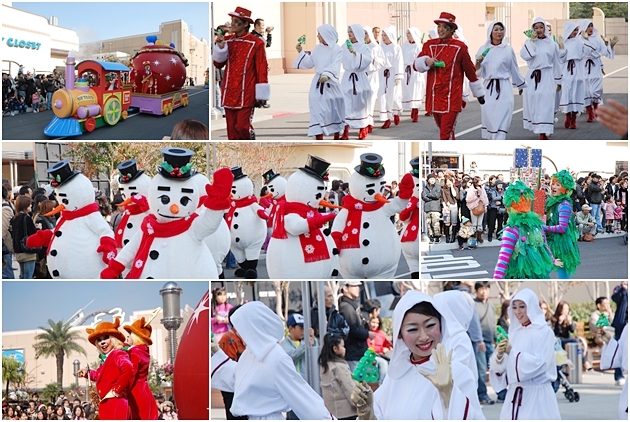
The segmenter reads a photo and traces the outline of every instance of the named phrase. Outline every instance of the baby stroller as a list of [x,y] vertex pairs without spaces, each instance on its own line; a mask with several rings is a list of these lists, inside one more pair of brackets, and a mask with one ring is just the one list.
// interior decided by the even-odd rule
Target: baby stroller
[[573,369],[574,365],[572,361],[568,359],[568,354],[562,347],[560,339],[556,339],[554,349],[557,372],[557,379],[552,384],[555,393],[559,390],[560,385],[565,388],[564,394],[565,398],[569,400],[569,402],[577,402],[580,400],[580,396],[578,392],[574,391],[567,379],[568,373],[568,369]]

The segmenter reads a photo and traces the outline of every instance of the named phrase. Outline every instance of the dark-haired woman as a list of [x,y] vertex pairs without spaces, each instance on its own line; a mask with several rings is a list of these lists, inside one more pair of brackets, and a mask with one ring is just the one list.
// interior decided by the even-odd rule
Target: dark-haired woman
[[459,223],[459,212],[458,201],[460,192],[458,188],[454,186],[452,176],[445,176],[445,185],[442,189],[442,196],[441,200],[442,204],[442,212],[444,224],[444,231],[446,239],[446,243],[454,243],[457,234],[457,230]]
[[350,399],[354,386],[352,375],[347,362],[344,358],[346,351],[343,338],[340,334],[328,333],[325,336],[321,352],[318,361],[320,368],[320,383],[322,390],[323,399],[327,409],[339,419],[354,420],[357,416],[357,411],[355,406]]
[[37,230],[37,229],[29,213],[32,211],[32,199],[24,195],[20,195],[17,199],[15,204],[16,210],[16,215],[11,222],[13,241],[13,246],[16,253],[16,258],[20,267],[20,279],[32,279],[34,274],[37,254],[30,251],[25,251],[22,246],[22,239],[26,236],[32,236]]
[[[471,217],[471,223],[476,231],[476,239],[478,243],[483,243],[482,235],[483,231],[483,225],[482,227],[483,218],[486,212],[487,207],[489,203],[487,194],[479,176],[475,176],[472,180],[472,186],[468,187],[466,198],[466,205],[470,211]],[[476,209],[482,210],[482,213],[476,214]]]
[[228,316],[229,312],[234,306],[228,303],[227,302],[227,295],[225,287],[222,287],[213,289],[211,303],[211,319],[212,327],[211,329],[214,334],[217,341],[229,330],[229,323]]

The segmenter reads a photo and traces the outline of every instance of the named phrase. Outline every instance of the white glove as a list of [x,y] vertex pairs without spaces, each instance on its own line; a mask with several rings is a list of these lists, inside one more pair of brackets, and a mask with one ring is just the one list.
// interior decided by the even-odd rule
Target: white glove
[[356,382],[351,396],[351,400],[357,408],[358,418],[360,420],[374,420],[373,399],[373,394],[372,390],[365,381],[360,382],[362,383]]
[[302,49],[302,45],[303,44],[299,43],[296,45],[296,49],[298,53],[301,53],[303,48]]
[[500,362],[503,358],[503,355],[506,354],[510,355],[509,354],[511,351],[512,347],[508,340],[504,339],[498,344],[497,349],[497,357]]
[[530,38],[532,42],[536,42],[537,38],[537,34],[535,30],[532,30],[532,32],[530,36]]
[[321,83],[324,83],[328,81],[330,78],[327,76],[323,75],[317,80]]
[[562,36],[558,36],[557,41],[559,48],[563,50],[565,48],[564,44],[564,40]]
[[582,30],[582,37],[586,40],[590,39],[589,38],[589,36],[587,32],[586,31],[585,29],[583,32]]
[[610,40],[610,47],[612,48],[618,43],[619,39],[617,36],[615,36],[611,39]]
[[436,388],[439,392],[444,402],[446,408],[448,408],[450,403],[450,398],[453,387],[452,368],[451,361],[453,353],[453,348],[450,351],[447,357],[446,353],[446,349],[444,345],[440,343],[432,352],[432,356],[436,367],[436,374],[430,374],[419,369],[418,372],[429,380]]
[[401,79],[396,79],[395,81],[395,85],[400,85],[401,83]]
[[601,336],[602,334],[602,339],[607,343],[609,343],[614,333],[614,331],[613,329],[607,330],[608,327],[601,327],[600,330]]
[[[556,92],[560,92],[562,88],[562,87],[559,83],[556,88]],[[563,265],[558,265],[561,266]]]
[[220,349],[220,348],[217,341],[215,337],[212,337],[211,342],[211,353],[213,354],[217,353]]

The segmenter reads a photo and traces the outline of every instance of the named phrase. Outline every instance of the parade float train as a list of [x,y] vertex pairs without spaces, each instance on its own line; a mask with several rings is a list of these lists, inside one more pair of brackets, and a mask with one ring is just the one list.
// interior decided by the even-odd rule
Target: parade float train
[[[66,87],[54,92],[52,100],[52,109],[55,115],[44,131],[45,135],[53,137],[63,137],[78,136],[106,125],[112,126],[127,118],[130,107],[136,107],[139,112],[160,115],[167,115],[177,108],[188,105],[188,92],[184,87],[188,62],[181,52],[176,51],[173,44],[168,46],[154,36],[149,36],[146,40],[150,43],[134,54],[130,68],[120,63],[94,60],[86,60],[76,65],[74,57],[69,56],[66,61]],[[75,67],[79,76],[75,82]]]

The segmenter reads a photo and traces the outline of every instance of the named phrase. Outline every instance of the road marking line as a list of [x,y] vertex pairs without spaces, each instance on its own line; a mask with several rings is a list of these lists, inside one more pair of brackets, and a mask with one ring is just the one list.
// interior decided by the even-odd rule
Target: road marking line
[[467,276],[478,275],[484,275],[489,273],[486,271],[473,271],[471,272],[452,273],[446,274],[442,274],[434,276],[429,276],[430,279],[444,280],[458,278],[467,278]]

